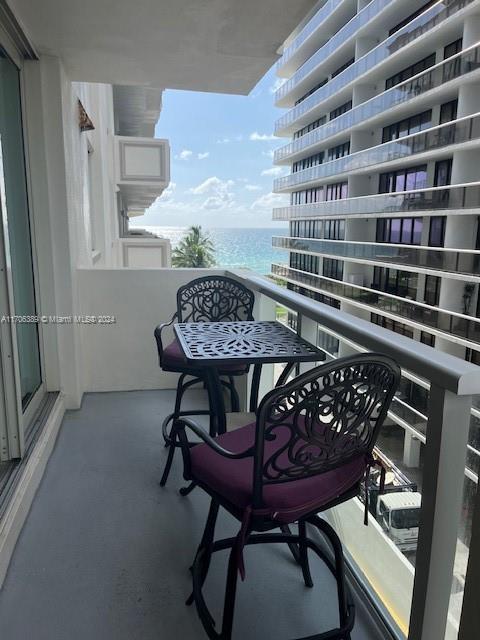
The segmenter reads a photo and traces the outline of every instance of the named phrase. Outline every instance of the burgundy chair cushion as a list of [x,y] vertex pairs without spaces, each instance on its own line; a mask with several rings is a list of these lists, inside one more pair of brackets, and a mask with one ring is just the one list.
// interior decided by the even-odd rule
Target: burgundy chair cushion
[[[162,360],[162,366],[168,369],[173,370],[185,371],[194,369],[194,367],[186,362],[181,346],[176,338],[168,346],[163,349]],[[244,374],[247,370],[247,365],[241,365],[233,364],[231,365],[222,365],[222,366],[219,372],[227,374]]]
[[[332,501],[355,486],[363,478],[366,468],[366,460],[364,455],[359,455],[337,468],[308,478],[267,485],[263,488],[264,507],[268,509],[277,521],[284,523],[292,522]],[[223,457],[206,444],[201,444],[191,448],[191,466],[193,478],[217,493],[237,508],[241,510],[252,504],[253,476],[253,457],[235,460]],[[252,423],[236,430],[217,437],[216,442],[227,450],[238,453],[254,445],[256,424]],[[289,437],[286,430],[279,429],[276,440],[265,442],[265,459],[285,444]]]

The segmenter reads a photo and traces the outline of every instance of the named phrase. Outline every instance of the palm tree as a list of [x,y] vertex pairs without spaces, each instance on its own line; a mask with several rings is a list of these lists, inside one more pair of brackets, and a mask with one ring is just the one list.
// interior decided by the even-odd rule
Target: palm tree
[[186,236],[181,240],[179,244],[174,250],[172,256],[172,263],[174,267],[181,268],[205,268],[214,266],[215,262],[214,255],[214,246],[208,234],[204,233],[200,225],[194,225],[189,228]]

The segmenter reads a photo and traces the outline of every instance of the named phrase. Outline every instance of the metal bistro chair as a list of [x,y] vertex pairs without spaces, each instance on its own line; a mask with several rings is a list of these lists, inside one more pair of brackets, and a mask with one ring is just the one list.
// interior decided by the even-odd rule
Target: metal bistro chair
[[[167,346],[163,348],[162,335],[164,329],[175,322],[202,322],[253,321],[254,294],[239,282],[224,276],[206,276],[194,280],[179,288],[177,292],[177,311],[169,322],[159,325],[154,332],[158,350],[159,364],[163,371],[179,373],[174,410],[163,422],[162,429],[165,445],[170,449],[160,484],[165,487],[172,464],[176,445],[168,432],[169,424],[181,416],[190,415],[211,415],[210,410],[201,410],[181,411],[181,405],[184,392],[194,384],[205,383],[204,372],[200,369],[195,369],[186,364],[180,344],[176,338]],[[233,377],[243,375],[248,372],[248,365],[225,365],[219,372],[221,376],[227,377],[221,381],[229,390],[232,413],[239,411],[239,400]],[[210,432],[215,436],[212,418]]]
[[[341,543],[333,528],[317,514],[357,496],[362,480],[367,481],[371,468],[376,462],[372,455],[373,447],[400,379],[400,369],[391,358],[372,353],[341,359],[315,368],[267,394],[261,402],[256,415],[256,422],[214,438],[191,420],[180,418],[175,425],[171,436],[180,438],[185,466],[185,478],[193,481],[211,496],[211,504],[204,533],[192,566],[193,592],[186,604],[195,602],[200,619],[209,638],[227,640],[231,639],[238,571],[244,579],[243,549],[245,545],[267,543],[287,543],[301,568],[306,587],[313,587],[308,558],[309,549],[323,560],[337,581],[339,627],[312,637],[316,640],[337,639],[349,640],[354,621],[354,605],[345,581]],[[217,630],[202,593],[212,554],[225,549],[230,550],[221,632]],[[237,537],[214,541],[214,531],[220,505],[241,523]],[[307,523],[318,529],[331,544],[334,561],[325,548],[307,536]],[[187,441],[186,428],[192,431],[204,442],[199,444]],[[291,532],[288,526],[298,521],[298,534]],[[365,509],[365,525],[368,517],[368,500]],[[278,527],[282,532],[272,533]]]

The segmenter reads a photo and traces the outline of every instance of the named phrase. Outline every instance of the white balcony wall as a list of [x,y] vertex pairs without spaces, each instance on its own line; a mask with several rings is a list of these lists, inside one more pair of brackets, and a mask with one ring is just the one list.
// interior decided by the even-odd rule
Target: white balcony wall
[[[156,346],[153,334],[154,328],[159,324],[170,320],[176,309],[176,291],[182,285],[197,277],[205,274],[205,270],[178,269],[79,269],[78,274],[80,309],[81,315],[114,315],[116,320],[114,324],[99,325],[85,324],[80,326],[82,386],[84,391],[108,391],[150,389],[170,389],[176,386],[177,375],[163,373],[159,368]],[[172,330],[166,332],[167,340],[174,338]],[[208,270],[208,273],[223,273],[223,271]]]

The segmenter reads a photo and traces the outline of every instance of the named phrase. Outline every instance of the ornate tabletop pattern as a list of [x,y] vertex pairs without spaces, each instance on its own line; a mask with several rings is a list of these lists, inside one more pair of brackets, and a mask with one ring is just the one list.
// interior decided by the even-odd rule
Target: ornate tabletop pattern
[[252,363],[319,361],[324,359],[324,353],[298,336],[285,326],[275,321],[243,321],[235,322],[178,323],[174,326],[176,334],[179,340],[187,360],[198,365],[208,366],[212,361]]

